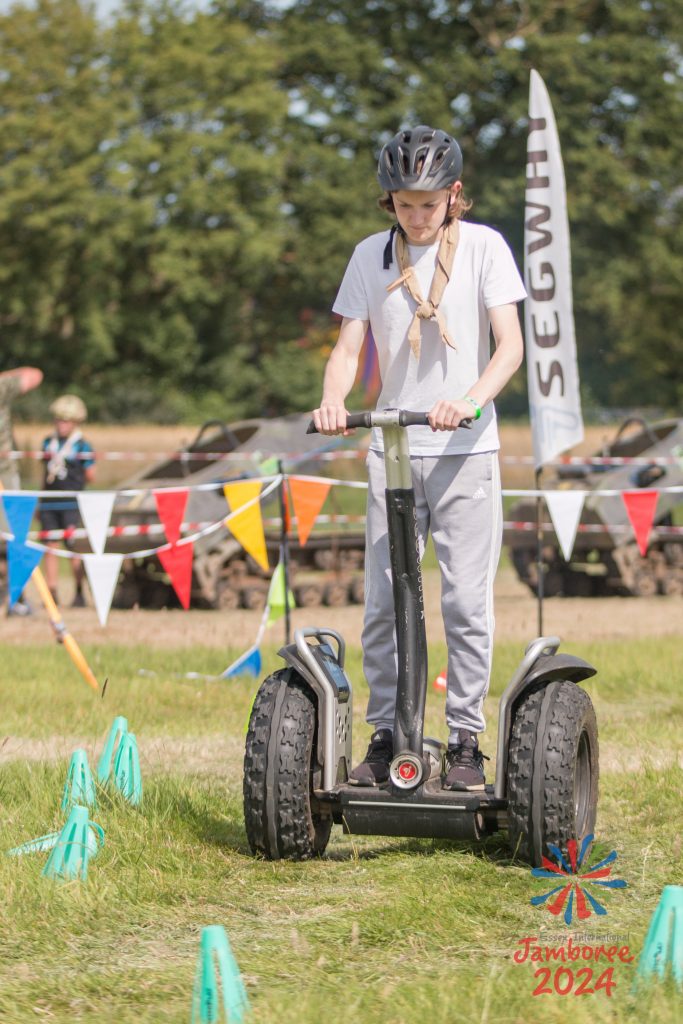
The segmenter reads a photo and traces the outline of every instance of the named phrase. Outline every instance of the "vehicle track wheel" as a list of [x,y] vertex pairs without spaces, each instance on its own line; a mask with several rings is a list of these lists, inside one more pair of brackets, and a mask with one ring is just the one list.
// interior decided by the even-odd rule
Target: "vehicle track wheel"
[[550,842],[566,852],[568,840],[575,839],[580,843],[585,836],[593,832],[596,817],[598,790],[598,735],[595,714],[589,695],[573,682],[560,680],[524,696],[515,712],[508,755],[508,808],[509,834],[512,851],[534,866],[540,866]]
[[292,668],[276,671],[261,684],[252,708],[246,740],[243,789],[245,822],[248,840],[252,851],[272,860],[282,859],[303,860],[322,855],[328,843],[332,825],[331,817],[320,815],[312,795],[313,772],[317,767],[315,752],[316,706],[312,692]]

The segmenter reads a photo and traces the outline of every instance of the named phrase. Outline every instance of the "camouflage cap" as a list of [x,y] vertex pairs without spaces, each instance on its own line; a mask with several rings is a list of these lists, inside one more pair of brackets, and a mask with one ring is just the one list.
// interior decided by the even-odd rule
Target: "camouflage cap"
[[87,408],[81,398],[72,394],[65,394],[57,398],[50,406],[50,411],[55,419],[59,419],[71,421],[78,423],[84,422],[87,418]]

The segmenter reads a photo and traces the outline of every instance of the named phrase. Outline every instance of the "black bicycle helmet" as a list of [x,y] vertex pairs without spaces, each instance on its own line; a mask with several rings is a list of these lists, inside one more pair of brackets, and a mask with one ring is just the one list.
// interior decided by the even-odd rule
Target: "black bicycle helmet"
[[401,131],[381,149],[378,165],[378,182],[385,191],[412,190],[433,191],[448,188],[461,177],[463,165],[462,153],[457,141],[441,130],[422,125]]

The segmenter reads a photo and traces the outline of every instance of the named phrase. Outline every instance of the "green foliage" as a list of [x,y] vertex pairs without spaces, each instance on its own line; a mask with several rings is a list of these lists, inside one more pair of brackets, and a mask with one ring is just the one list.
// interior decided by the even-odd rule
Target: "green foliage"
[[[359,239],[389,223],[376,206],[375,159],[379,147],[399,126],[420,120],[452,129],[464,146],[466,191],[476,200],[471,216],[502,230],[522,263],[527,94],[530,68],[542,73],[554,102],[568,185],[580,371],[587,392],[600,403],[677,408],[683,396],[683,378],[676,331],[683,271],[680,170],[683,160],[680,44],[683,18],[679,4],[574,0],[568,3],[413,0],[358,2],[303,0],[271,7],[256,0],[218,0],[202,10],[171,0],[130,0],[105,23],[80,0],[42,0],[0,16],[0,321],[6,365],[35,362],[46,371],[45,395],[67,388],[82,392],[96,417],[117,419],[229,417],[311,408],[319,397],[324,351],[329,344],[330,307],[349,255]],[[521,373],[506,398],[512,411],[526,408]]]

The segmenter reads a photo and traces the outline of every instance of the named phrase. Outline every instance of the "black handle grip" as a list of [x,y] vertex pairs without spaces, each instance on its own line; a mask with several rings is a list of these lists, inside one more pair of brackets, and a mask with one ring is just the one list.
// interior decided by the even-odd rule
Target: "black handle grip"
[[[428,427],[429,423],[426,412],[417,412],[406,410],[399,410],[399,425],[403,427],[416,425]],[[354,429],[359,427],[372,428],[372,410],[347,414],[347,429]],[[459,423],[459,428],[471,428],[473,419],[464,419]],[[317,429],[312,419],[307,428],[306,434],[318,433]]]

